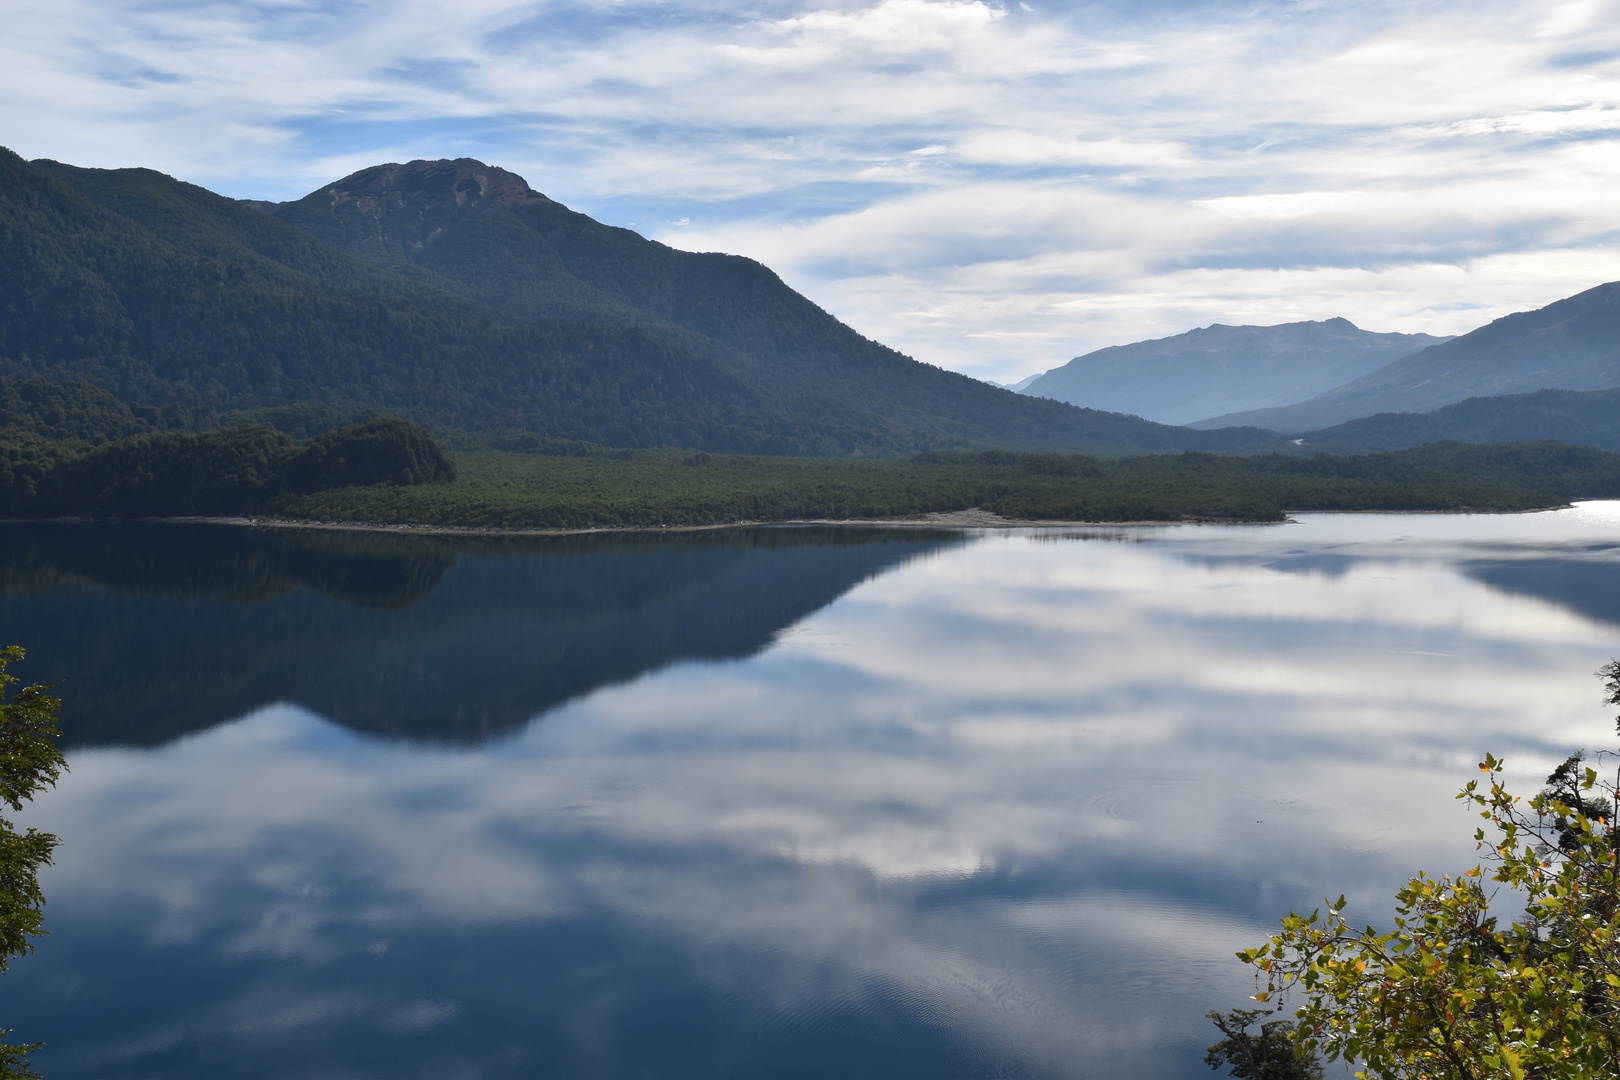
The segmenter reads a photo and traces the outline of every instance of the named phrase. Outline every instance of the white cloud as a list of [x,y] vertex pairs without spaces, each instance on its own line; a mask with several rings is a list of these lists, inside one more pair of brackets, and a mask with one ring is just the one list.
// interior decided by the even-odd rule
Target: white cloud
[[1371,200],[1369,193],[1357,190],[1343,191],[1314,191],[1220,197],[1193,201],[1192,205],[1209,209],[1225,216],[1254,220],[1291,220],[1331,213],[1353,215]]
[[839,6],[787,2],[751,14],[697,4],[574,4],[488,0],[451,7],[419,0],[342,5],[114,0],[33,5],[1,0],[0,90],[11,105],[0,139],[23,153],[95,165],[145,164],[234,193],[290,197],[375,160],[470,153],[517,169],[547,193],[612,221],[671,222],[661,240],[757,256],[860,330],[926,360],[992,377],[1015,378],[1095,347],[1210,323],[1344,315],[1371,328],[1451,332],[1620,276],[1609,190],[1620,156],[1620,18],[1607,2],[1537,9],[1500,0],[1193,6],[1166,17],[1125,3],[1052,11],[960,0],[883,0]]
[[1491,117],[1472,118],[1427,129],[1437,134],[1467,136],[1503,133],[1536,135],[1553,137],[1567,135],[1620,132],[1620,108],[1589,106],[1582,108],[1554,111],[1546,110]]
[[908,54],[961,47],[1005,17],[1005,13],[976,0],[882,0],[874,7],[852,10],[819,10],[769,23],[769,28],[784,35],[842,46],[868,47],[891,53]]

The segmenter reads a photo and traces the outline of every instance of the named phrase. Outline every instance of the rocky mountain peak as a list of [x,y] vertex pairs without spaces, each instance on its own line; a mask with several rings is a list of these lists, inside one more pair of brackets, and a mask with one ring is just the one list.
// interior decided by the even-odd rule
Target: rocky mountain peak
[[422,211],[450,206],[471,208],[486,200],[509,204],[550,203],[546,196],[533,190],[520,175],[470,158],[458,158],[382,164],[364,169],[338,181],[327,189],[334,207],[351,201],[363,212],[378,206],[402,207],[413,204]]

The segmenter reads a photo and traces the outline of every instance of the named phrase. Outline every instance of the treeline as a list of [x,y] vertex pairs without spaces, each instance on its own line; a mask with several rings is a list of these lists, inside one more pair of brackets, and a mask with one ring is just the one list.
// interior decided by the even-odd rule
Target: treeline
[[162,407],[126,402],[90,382],[0,377],[0,440],[32,435],[79,450],[135,435],[166,430],[202,431],[229,426],[267,426],[301,440],[374,417],[372,411],[344,409],[313,401],[220,412],[209,408],[172,403]]
[[430,488],[377,488],[289,497],[278,505],[286,515],[318,520],[543,529],[712,525],[743,521],[885,519],[980,507],[1010,518],[1067,521],[1281,521],[1290,510],[1512,511],[1559,505],[1574,499],[1620,497],[1620,454],[1543,442],[1489,445],[1446,443],[1363,457],[1261,455],[1242,459],[1198,452],[1119,459],[996,451],[968,454],[928,453],[901,460],[780,458],[594,449],[579,444],[546,443],[535,453],[469,449],[458,451],[458,482]]
[[380,417],[335,429],[300,444],[286,434],[264,425],[241,425],[200,432],[168,431],[138,434],[80,451],[67,441],[50,441],[24,429],[12,428],[0,433],[0,515],[11,517],[146,517],[228,515],[267,511],[280,500],[344,487],[372,485],[417,486],[454,480],[455,468],[425,430],[396,417]]

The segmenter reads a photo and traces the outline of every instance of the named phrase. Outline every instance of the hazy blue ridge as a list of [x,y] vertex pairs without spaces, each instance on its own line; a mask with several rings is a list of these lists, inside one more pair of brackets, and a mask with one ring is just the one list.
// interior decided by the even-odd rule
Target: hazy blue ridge
[[1546,389],[1582,391],[1620,387],[1620,283],[1607,283],[1534,311],[1511,314],[1467,334],[1400,359],[1320,396],[1289,406],[1228,413],[1209,420],[1208,425],[1252,424],[1287,432],[1302,432],[1329,427],[1352,419],[1387,412],[1424,412],[1473,397],[1515,395]]
[[1401,449],[1440,440],[1481,443],[1555,439],[1568,444],[1588,446],[1606,450],[1620,450],[1620,388],[1586,391],[1544,390],[1526,394],[1471,398],[1427,413],[1380,413],[1303,435],[1299,451],[1356,454]]
[[1422,334],[1377,333],[1361,330],[1343,318],[1267,326],[1232,326],[1217,324],[1170,337],[1105,348],[1083,355],[1030,381],[1020,392],[1093,408],[1125,412],[1163,423],[1211,427],[1226,425],[1200,422],[1216,414],[1298,402],[1322,393],[1382,367],[1394,359],[1448,339]]

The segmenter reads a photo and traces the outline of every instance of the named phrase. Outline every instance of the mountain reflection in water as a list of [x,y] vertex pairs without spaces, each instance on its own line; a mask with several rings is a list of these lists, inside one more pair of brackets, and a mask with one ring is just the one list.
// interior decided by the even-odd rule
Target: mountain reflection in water
[[5,560],[4,627],[31,650],[24,677],[55,677],[70,705],[71,772],[23,818],[64,838],[44,881],[50,937],[0,979],[0,1022],[48,1045],[35,1060],[49,1080],[342,1077],[777,1080],[1194,1080],[1214,1032],[1203,1014],[1245,1005],[1254,983],[1231,955],[1274,929],[1280,915],[1346,893],[1352,920],[1387,921],[1395,889],[1419,869],[1452,874],[1474,864],[1472,816],[1453,797],[1487,749],[1508,758],[1513,787],[1528,792],[1572,749],[1613,744],[1594,668],[1620,651],[1613,587],[1620,565],[1620,506],[1513,516],[1309,515],[1297,525],[975,535],[794,530],[500,543],[125,527],[13,531]]
[[1557,604],[1592,619],[1620,626],[1620,564],[1602,556],[1612,556],[1616,550],[1611,544],[1591,549],[1589,553],[1599,555],[1599,559],[1547,559],[1529,558],[1501,561],[1479,561],[1464,567],[1469,576],[1507,593],[1540,598]]
[[57,687],[67,744],[156,744],[275,703],[292,702],[355,730],[435,740],[468,740],[503,732],[576,696],[677,662],[744,658],[769,644],[772,636],[882,570],[961,540],[950,533],[810,527],[486,540],[189,524],[0,524],[0,628],[29,651],[26,678]]

